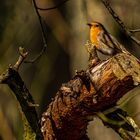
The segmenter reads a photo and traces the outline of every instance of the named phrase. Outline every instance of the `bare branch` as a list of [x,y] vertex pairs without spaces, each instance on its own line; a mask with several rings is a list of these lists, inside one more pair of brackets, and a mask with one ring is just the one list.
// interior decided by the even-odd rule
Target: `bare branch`
[[43,54],[45,51],[47,47],[47,45],[46,47],[44,43],[44,46],[39,54],[34,58],[30,60],[25,60],[24,63],[33,63],[40,59],[40,58]]
[[[20,76],[18,72],[18,70],[20,66],[26,57],[28,53],[24,48],[20,47],[19,48],[19,57],[17,61],[14,66],[10,65],[8,69],[6,70],[1,74],[0,75],[0,84],[7,84],[11,90],[12,90],[18,101],[21,107],[21,109],[19,106],[19,109],[22,115],[23,119],[23,123],[26,127],[29,131],[25,130],[27,135],[28,132],[31,138],[34,133],[36,137],[36,140],[42,140],[42,134],[40,130],[40,126],[39,121],[35,107],[37,106],[34,101],[31,94],[30,93],[21,77]],[[30,123],[25,125],[25,121],[26,122]],[[25,137],[24,139],[26,139]]]
[[37,4],[36,6],[36,1],[34,0],[32,0],[33,4],[33,5],[35,9],[36,14],[37,14],[41,29],[43,39],[43,43],[44,43],[43,47],[40,53],[33,59],[31,60],[27,60],[23,62],[27,63],[33,63],[38,60],[39,60],[39,59],[43,54],[46,50],[47,46],[47,40],[45,31],[43,25],[43,21],[38,11]]
[[132,30],[128,30],[132,33],[135,33],[140,32],[140,29],[136,29]]
[[47,8],[43,8],[37,7],[38,10],[51,10],[56,9],[61,6],[68,1],[70,0],[65,0],[56,5],[52,7]]
[[22,63],[27,56],[28,54],[27,50],[26,52],[25,49],[23,47],[19,47],[19,57],[17,61],[13,67],[10,63],[9,67],[10,68],[6,70],[3,74],[0,74],[0,84],[6,83],[4,82],[7,81],[7,80],[9,76],[9,71],[8,73],[9,70],[11,68],[15,70],[16,71],[18,71],[19,68]]
[[109,0],[101,0],[104,5],[107,9],[108,11],[112,16],[115,20],[120,26],[124,31],[136,44],[140,46],[140,40],[139,40],[133,36],[130,30],[128,29],[120,18],[115,12],[110,5]]
[[20,66],[28,54],[28,52],[26,52],[24,48],[20,47],[19,48],[19,53],[20,55],[15,65],[14,64],[14,69],[17,70],[18,70]]

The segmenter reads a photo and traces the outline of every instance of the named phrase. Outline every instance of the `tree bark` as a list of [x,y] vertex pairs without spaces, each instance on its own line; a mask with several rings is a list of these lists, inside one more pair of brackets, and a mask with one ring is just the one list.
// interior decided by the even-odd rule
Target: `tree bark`
[[41,130],[42,130],[45,140],[72,140],[70,139],[77,140],[88,139],[86,136],[86,131],[90,116],[95,114],[100,111],[103,111],[114,106],[119,99],[130,90],[137,86],[140,82],[140,64],[135,57],[124,53],[121,53],[107,60],[102,62],[96,66],[86,70],[78,73],[73,79],[66,83],[61,86],[54,99],[50,104],[47,109],[44,113],[41,120],[42,126]]

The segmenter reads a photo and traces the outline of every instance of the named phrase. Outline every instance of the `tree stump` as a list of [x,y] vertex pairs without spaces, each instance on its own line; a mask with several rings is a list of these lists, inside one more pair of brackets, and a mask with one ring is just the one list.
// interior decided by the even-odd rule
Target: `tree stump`
[[89,120],[89,116],[94,115],[99,111],[103,111],[115,105],[116,103],[122,96],[135,87],[140,84],[140,64],[135,57],[130,55],[131,54],[120,53],[107,60],[102,62],[96,66],[86,70],[77,75],[71,80],[68,83],[62,84],[53,101],[49,105],[47,110],[43,114],[41,122],[42,126],[41,130],[42,130],[44,136],[44,140],[72,140],[70,139],[77,140],[88,139],[86,136],[86,131]]

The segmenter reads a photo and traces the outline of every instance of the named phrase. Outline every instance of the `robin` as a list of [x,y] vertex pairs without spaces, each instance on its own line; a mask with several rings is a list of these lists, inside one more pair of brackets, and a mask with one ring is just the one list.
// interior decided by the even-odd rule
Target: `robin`
[[90,42],[88,42],[88,51],[90,55],[89,59],[91,60],[92,58],[92,64],[96,64],[99,60],[99,58],[98,58],[96,50],[97,50],[102,53],[106,55],[112,56],[120,52],[125,52],[126,54],[127,50],[124,47],[124,46],[119,43],[111,34],[109,34],[105,28],[101,23],[93,21],[94,22],[88,23],[87,24],[90,28],[90,32],[89,34],[90,38]]

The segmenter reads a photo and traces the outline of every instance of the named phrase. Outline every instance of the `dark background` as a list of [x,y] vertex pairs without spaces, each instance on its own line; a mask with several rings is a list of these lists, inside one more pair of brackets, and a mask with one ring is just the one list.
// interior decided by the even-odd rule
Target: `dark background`
[[[138,57],[140,56],[140,46],[135,45],[121,30],[120,28],[108,12],[100,0],[70,0],[57,9],[46,11],[39,11],[44,21],[44,28],[47,38],[47,48],[41,59],[33,64],[23,64],[20,69],[20,73],[23,79],[31,93],[36,103],[40,105],[37,109],[39,116],[41,116],[42,112],[46,110],[47,106],[50,102],[52,97],[54,97],[61,84],[70,80],[73,76],[76,70],[87,69],[87,64],[88,56],[84,45],[89,37],[88,35],[89,29],[86,23],[93,20],[101,22],[107,29],[113,35],[133,54]],[[18,57],[18,47],[22,46],[28,50],[29,54],[27,59],[34,58],[41,50],[43,46],[42,36],[38,19],[37,17],[31,0],[26,0],[22,1],[18,0],[7,0],[3,1],[1,0],[0,9],[0,72],[4,71],[8,66],[10,64],[14,64]],[[22,126],[21,115],[18,110],[18,103],[7,85],[0,85],[0,140],[22,140],[22,136],[23,130]],[[139,0],[112,0],[111,4],[113,8],[118,14],[128,28],[133,29],[140,28],[140,19],[139,15],[140,11],[140,5]],[[101,140],[103,139],[112,140],[112,138],[115,140],[121,139],[113,130],[105,128],[99,119],[95,119],[95,121],[90,124],[88,128],[88,132],[91,139]],[[134,118],[139,125],[140,123],[140,118],[139,114],[140,102],[139,104],[140,97],[138,93],[136,96],[126,103],[124,107]],[[38,7],[46,8],[51,7],[62,1],[54,0],[36,0]],[[130,94],[135,94],[140,92],[139,88]],[[140,40],[140,33],[135,33],[135,36]]]

